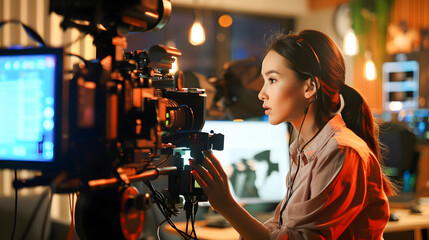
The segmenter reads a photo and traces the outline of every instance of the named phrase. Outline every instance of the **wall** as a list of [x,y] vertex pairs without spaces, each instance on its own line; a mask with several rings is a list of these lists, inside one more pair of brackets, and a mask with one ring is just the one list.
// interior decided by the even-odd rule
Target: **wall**
[[308,0],[298,0],[300,1],[292,0],[170,0],[174,6],[192,7],[208,9],[229,11],[233,12],[237,12],[259,14],[263,14],[283,16],[295,16],[304,15],[308,13]]
[[[335,41],[337,45],[341,48],[342,44],[342,40],[339,36],[335,31],[334,26],[334,14],[337,7],[329,7],[321,9],[314,10],[305,15],[297,16],[295,22],[297,31],[307,29],[311,29],[318,30],[325,33],[331,37]],[[346,84],[353,86],[354,82],[353,81],[353,73],[354,69],[353,66],[354,62],[353,61],[353,57],[347,56],[345,54],[346,70]]]

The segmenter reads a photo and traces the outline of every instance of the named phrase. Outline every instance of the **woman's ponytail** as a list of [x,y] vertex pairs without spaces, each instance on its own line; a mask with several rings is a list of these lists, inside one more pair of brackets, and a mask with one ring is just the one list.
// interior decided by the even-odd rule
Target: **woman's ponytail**
[[[378,140],[379,136],[379,129],[378,125],[374,120],[369,106],[365,100],[360,93],[353,88],[345,84],[343,84],[340,89],[339,93],[343,96],[345,104],[343,109],[341,112],[342,117],[347,127],[353,131],[357,135],[365,141],[370,149],[375,155],[379,161],[382,167],[382,159],[379,142]],[[395,187],[387,176],[383,174],[384,180],[384,190],[387,195],[394,195],[396,191],[396,187]]]

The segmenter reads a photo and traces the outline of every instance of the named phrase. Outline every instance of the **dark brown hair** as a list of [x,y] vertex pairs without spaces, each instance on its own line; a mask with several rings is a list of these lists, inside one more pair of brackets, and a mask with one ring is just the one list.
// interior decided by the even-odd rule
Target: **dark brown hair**
[[[295,71],[297,78],[304,81],[310,77],[314,79],[318,78],[317,84],[319,89],[317,93],[317,102],[316,121],[321,128],[329,121],[340,106],[340,92],[344,99],[345,105],[341,113],[342,117],[348,128],[365,141],[370,149],[381,163],[382,161],[378,139],[378,127],[373,118],[369,106],[360,93],[345,84],[345,63],[344,58],[340,50],[330,37],[321,32],[313,30],[307,30],[294,34],[290,34],[278,36],[268,49],[273,50],[285,58],[287,66]],[[391,195],[395,188],[387,177],[388,176],[384,176],[384,190],[386,194]]]

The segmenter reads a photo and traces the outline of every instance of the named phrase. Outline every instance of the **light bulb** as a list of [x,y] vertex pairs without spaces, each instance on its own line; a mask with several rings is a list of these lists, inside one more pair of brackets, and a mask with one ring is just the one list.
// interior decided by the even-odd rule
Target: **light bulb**
[[364,67],[364,70],[365,78],[370,81],[376,80],[375,79],[377,75],[376,72],[375,64],[372,58],[372,56],[370,52],[368,51],[364,54],[366,55],[366,59]]
[[205,34],[204,29],[201,23],[197,21],[195,21],[192,26],[190,31],[189,42],[193,45],[201,45],[205,40]]
[[346,34],[343,41],[343,50],[346,55],[353,56],[357,54],[358,49],[358,45],[356,36],[353,30],[351,29],[349,29]]
[[179,67],[178,69],[178,59],[175,57],[173,57],[175,60],[172,65],[172,67],[169,71],[169,73],[174,74],[178,71]]
[[402,103],[398,101],[393,101],[389,103],[389,107],[390,111],[397,112],[401,111],[403,107]]

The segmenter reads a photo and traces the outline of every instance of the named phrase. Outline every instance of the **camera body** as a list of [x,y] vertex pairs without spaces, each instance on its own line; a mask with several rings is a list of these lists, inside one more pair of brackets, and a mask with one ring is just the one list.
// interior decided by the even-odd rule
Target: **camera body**
[[[120,167],[124,169],[129,168],[139,172],[150,166],[152,162],[159,159],[162,151],[178,147],[183,147],[187,144],[191,147],[189,134],[196,134],[202,129],[205,119],[205,106],[206,96],[203,89],[176,89],[176,79],[168,72],[175,57],[180,56],[179,50],[160,45],[156,45],[147,51],[124,53],[124,61],[116,61],[113,71],[109,71],[103,68],[101,61],[91,62],[76,66],[74,76],[69,83],[70,100],[66,101],[69,110],[67,122],[69,139],[64,139],[67,144],[66,156],[71,158],[68,163],[75,161],[82,177],[89,180],[112,177],[112,171]],[[151,51],[164,50],[161,57]],[[154,58],[160,61],[155,63]]]

